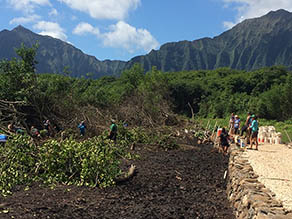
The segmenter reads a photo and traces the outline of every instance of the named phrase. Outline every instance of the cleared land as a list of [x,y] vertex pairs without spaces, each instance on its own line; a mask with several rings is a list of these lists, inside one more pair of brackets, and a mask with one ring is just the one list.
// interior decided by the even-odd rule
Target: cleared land
[[196,146],[192,146],[188,145],[177,150],[168,151],[164,151],[159,148],[140,145],[136,149],[137,153],[142,157],[134,162],[138,169],[137,175],[129,181],[117,186],[105,189],[67,186],[58,185],[55,189],[51,190],[50,188],[42,187],[36,184],[26,191],[21,187],[14,191],[13,195],[6,198],[0,197],[0,218],[112,218],[181,218],[230,219],[234,218],[232,210],[227,199],[225,182],[223,178],[224,173],[228,165],[228,157],[213,151],[211,146],[204,145]]

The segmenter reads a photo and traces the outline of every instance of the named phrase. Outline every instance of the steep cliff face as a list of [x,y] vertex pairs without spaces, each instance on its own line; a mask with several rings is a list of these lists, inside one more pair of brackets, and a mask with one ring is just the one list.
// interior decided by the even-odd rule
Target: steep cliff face
[[19,26],[12,30],[13,31],[3,30],[0,34],[0,59],[10,59],[17,56],[13,48],[19,48],[22,42],[23,44],[30,47],[37,42],[39,45],[36,58],[39,64],[36,67],[38,73],[62,73],[67,66],[72,76],[81,76],[91,72],[95,78],[97,78],[106,75],[112,75],[117,74],[125,67],[125,62],[121,61],[99,61],[93,56],[86,55],[82,51],[67,43],[57,39],[47,36],[43,36],[36,34],[21,26]]
[[157,51],[152,51],[145,56],[134,57],[127,65],[128,66],[135,62],[140,62],[148,71],[152,66],[156,66],[163,71],[175,71],[201,69],[214,69],[220,67],[228,67],[236,69],[240,69],[251,70],[266,66],[279,65],[292,66],[292,57],[292,14],[284,10],[277,10],[279,11],[271,12],[264,16],[259,18],[245,20],[231,29],[214,38],[204,38],[192,41],[184,41],[173,43],[168,43],[164,45]]
[[68,66],[73,76],[81,76],[90,73],[96,78],[107,75],[118,75],[125,69],[129,68],[135,63],[140,63],[147,72],[154,66],[163,71],[176,71],[206,69],[214,69],[220,67],[227,67],[244,70],[251,70],[267,66],[277,65],[292,66],[292,13],[282,10],[278,10],[261,17],[246,20],[218,36],[213,38],[204,38],[192,41],[188,41],[172,42],[162,45],[159,50],[153,50],[146,55],[134,57],[129,62],[107,60],[101,61],[92,56],[87,55],[72,45],[51,37],[38,35],[23,27],[19,26],[11,31],[6,30],[0,31],[0,59],[6,58],[9,59],[16,56],[13,48],[18,48],[23,42],[27,47],[39,42],[39,47],[37,55],[37,71],[41,73],[58,73],[63,72],[64,68]]

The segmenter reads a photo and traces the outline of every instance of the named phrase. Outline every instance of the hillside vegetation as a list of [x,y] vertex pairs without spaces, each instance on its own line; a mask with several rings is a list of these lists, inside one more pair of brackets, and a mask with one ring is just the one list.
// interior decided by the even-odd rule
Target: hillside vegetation
[[[156,124],[162,125],[170,120],[173,113],[191,116],[191,107],[197,117],[222,118],[227,116],[232,112],[239,114],[245,114],[250,111],[256,114],[261,118],[270,119],[281,121],[291,119],[292,113],[292,74],[285,67],[279,66],[268,67],[249,72],[224,68],[219,68],[215,70],[209,70],[187,71],[171,73],[164,73],[153,67],[146,75],[140,65],[136,64],[130,69],[123,72],[120,77],[106,76],[99,79],[90,79],[70,77],[70,73],[64,75],[48,74],[35,74],[34,71],[36,62],[34,58],[37,51],[37,46],[30,48],[23,46],[16,51],[22,60],[14,59],[10,61],[2,60],[0,64],[0,100],[20,103],[16,106],[23,114],[17,114],[29,123],[39,122],[49,118],[57,123],[62,123],[75,126],[78,121],[98,117],[104,122],[111,117],[137,125],[152,126]],[[17,118],[10,118],[2,119],[3,122],[13,119]]]
[[[130,159],[135,156],[128,152],[129,146],[133,146],[137,143],[154,144],[166,150],[176,148],[177,144],[171,140],[171,131],[167,131],[166,126],[179,125],[181,116],[212,119],[217,118],[227,118],[231,112],[244,116],[248,111],[256,114],[262,119],[284,121],[291,119],[292,113],[292,76],[290,71],[280,66],[271,67],[249,72],[222,68],[214,70],[187,71],[171,73],[164,73],[154,68],[145,74],[141,66],[137,64],[130,69],[123,72],[120,77],[108,76],[97,79],[74,78],[68,75],[44,74],[35,74],[37,44],[30,49],[23,45],[15,51],[22,59],[2,60],[0,64],[0,95],[1,121],[0,126],[1,132],[10,133],[6,125],[13,123],[29,132],[31,126],[43,129],[42,121],[49,119],[56,131],[51,136],[62,140],[43,139],[39,142],[26,135],[22,136],[12,135],[5,147],[1,147],[0,160],[5,161],[1,163],[0,191],[6,195],[16,184],[25,184],[36,181],[47,183],[59,183],[105,187],[114,184],[116,178],[122,174],[119,165],[121,159]],[[111,117],[119,121],[119,147],[107,139],[107,132]],[[87,130],[85,139],[78,135],[77,125],[82,120],[86,121]],[[131,128],[125,128],[122,124],[128,124]],[[91,168],[97,166],[101,168]]]

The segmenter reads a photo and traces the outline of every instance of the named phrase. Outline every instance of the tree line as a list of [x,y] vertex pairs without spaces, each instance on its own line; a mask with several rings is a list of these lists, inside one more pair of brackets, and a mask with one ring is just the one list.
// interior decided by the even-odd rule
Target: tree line
[[221,68],[214,70],[205,70],[185,71],[168,73],[159,71],[154,67],[149,71],[145,73],[141,65],[136,64],[131,68],[122,72],[120,76],[106,76],[95,80],[88,77],[77,78],[71,77],[66,69],[63,74],[35,74],[37,45],[31,48],[23,46],[15,50],[21,59],[4,60],[0,61],[0,99],[10,101],[22,101],[29,103],[30,109],[40,118],[53,112],[57,114],[69,113],[74,108],[80,108],[90,106],[107,110],[116,110],[137,107],[136,112],[150,117],[154,123],[157,119],[170,112],[191,116],[191,107],[197,117],[221,118],[228,116],[231,112],[244,113],[250,111],[262,118],[284,121],[292,118],[292,75],[290,71],[282,66],[265,67],[254,71],[246,71],[227,68]]

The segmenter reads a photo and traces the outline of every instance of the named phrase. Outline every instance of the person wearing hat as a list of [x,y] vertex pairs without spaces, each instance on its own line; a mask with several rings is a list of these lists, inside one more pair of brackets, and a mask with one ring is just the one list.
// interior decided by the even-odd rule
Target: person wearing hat
[[240,123],[240,119],[238,115],[235,115],[234,124],[234,133],[235,135],[239,134]]
[[258,150],[258,124],[257,117],[254,115],[252,115],[251,118],[252,118],[252,122],[250,126],[251,133],[250,138],[250,149],[252,149],[253,145],[254,142],[256,146],[256,150]]
[[115,142],[116,142],[117,132],[117,126],[114,119],[111,119],[111,123],[110,128],[109,135],[108,137]]

